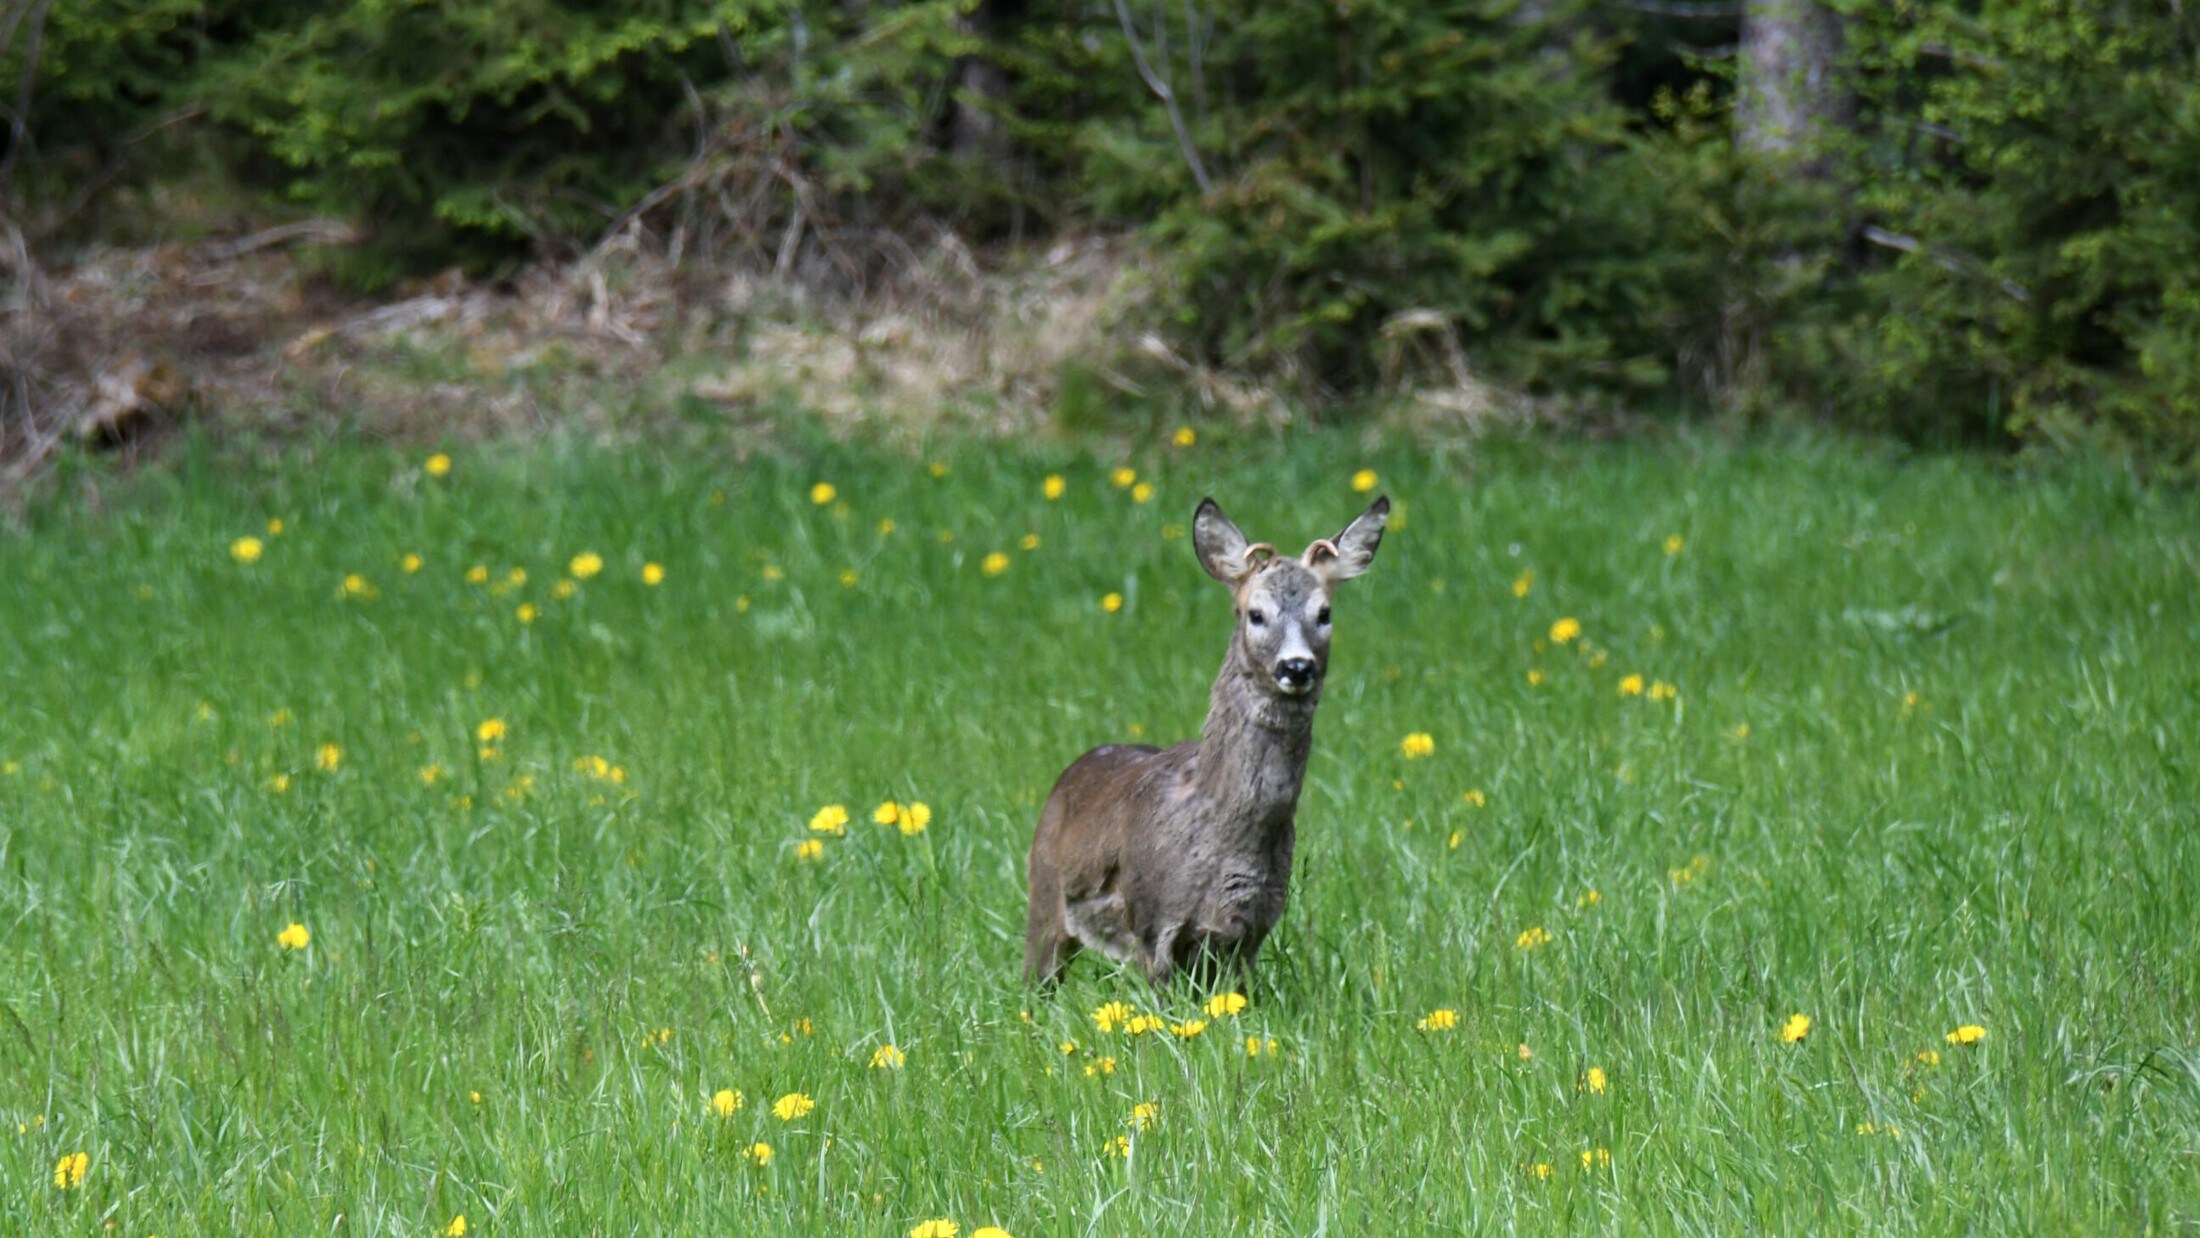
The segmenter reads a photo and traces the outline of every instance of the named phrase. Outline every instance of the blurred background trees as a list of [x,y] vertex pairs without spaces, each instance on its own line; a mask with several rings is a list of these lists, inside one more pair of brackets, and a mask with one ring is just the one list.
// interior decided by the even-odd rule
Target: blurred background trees
[[1069,234],[1138,233],[1167,273],[1156,328],[1183,357],[1344,398],[1386,381],[1386,327],[1438,323],[1479,376],[1524,391],[1600,394],[1652,409],[1708,405],[1758,416],[1802,414],[1928,440],[2105,444],[2181,472],[2200,460],[2200,13],[2174,0],[1896,0],[1322,0],[833,0],[0,0],[7,219],[42,245],[160,232],[183,194],[243,213],[337,216],[365,238],[321,256],[339,279],[370,287],[455,265],[491,277],[634,228],[700,261],[747,263],[791,279],[857,280],[906,238],[948,230],[996,254]]

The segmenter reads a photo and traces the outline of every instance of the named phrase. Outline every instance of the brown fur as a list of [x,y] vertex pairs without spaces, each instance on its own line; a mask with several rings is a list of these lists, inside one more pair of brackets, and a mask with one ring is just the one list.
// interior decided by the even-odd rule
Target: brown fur
[[1295,815],[1327,660],[1329,600],[1336,584],[1365,570],[1379,543],[1389,505],[1384,497],[1333,539],[1319,539],[1298,559],[1265,557],[1266,544],[1249,544],[1210,498],[1195,515],[1194,544],[1202,566],[1232,590],[1238,617],[1200,738],[1162,750],[1142,745],[1108,745],[1088,751],[1061,774],[1042,811],[1029,859],[1026,978],[1039,984],[1055,981],[1080,945],[1138,965],[1155,984],[1200,960],[1248,970],[1284,910],[1295,836]]

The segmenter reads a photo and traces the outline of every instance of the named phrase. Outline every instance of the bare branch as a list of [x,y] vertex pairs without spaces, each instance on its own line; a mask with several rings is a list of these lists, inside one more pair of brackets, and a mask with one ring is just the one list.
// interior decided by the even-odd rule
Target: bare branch
[[1864,239],[1875,245],[1927,258],[1948,271],[1995,282],[2003,293],[2022,304],[2029,304],[2031,299],[2028,290],[2013,280],[1994,276],[1986,264],[1971,256],[1942,247],[1931,246],[1913,236],[1891,232],[1873,225],[1867,225],[1861,230]]
[[1626,7],[1654,15],[1696,20],[1721,20],[1739,17],[1743,7],[1740,2],[1685,2],[1681,0],[1626,0]]
[[1174,94],[1168,83],[1157,75],[1147,61],[1137,35],[1126,0],[1114,0],[1114,5],[1138,71],[1147,85],[1162,102],[1172,125],[1178,143],[1202,195],[1212,193],[1212,184],[1189,134]]

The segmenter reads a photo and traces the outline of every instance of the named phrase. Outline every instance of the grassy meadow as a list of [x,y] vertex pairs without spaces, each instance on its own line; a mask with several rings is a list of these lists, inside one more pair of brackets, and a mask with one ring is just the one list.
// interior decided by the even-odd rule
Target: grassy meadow
[[[1160,438],[1118,457],[1050,446],[944,445],[925,456],[794,439],[739,463],[730,450],[533,442],[404,452],[345,440],[264,452],[191,443],[136,477],[78,474],[0,529],[0,1230],[21,1233],[515,1233],[948,1234],[1290,1234],[1612,1229],[1697,1232],[2191,1232],[2200,1212],[2200,500],[2085,472],[2020,479],[1985,462],[1811,442],[1366,450],[1346,436]],[[1231,623],[1225,594],[1196,567],[1184,526],[1210,492],[1253,537],[1296,550],[1361,510],[1360,469],[1401,506],[1371,572],[1342,588],[1288,911],[1238,1012],[1189,987],[1158,992],[1088,953],[1051,996],[1020,984],[1024,849],[1052,777],[1089,745],[1195,735]]]

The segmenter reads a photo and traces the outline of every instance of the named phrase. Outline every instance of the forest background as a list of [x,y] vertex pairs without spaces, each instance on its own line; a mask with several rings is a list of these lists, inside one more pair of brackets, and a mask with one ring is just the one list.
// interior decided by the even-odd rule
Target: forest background
[[75,419],[190,400],[157,357],[116,378],[128,340],[95,349],[54,282],[107,247],[193,241],[229,255],[280,245],[300,282],[276,316],[309,321],[318,298],[420,294],[428,277],[520,290],[526,272],[622,249],[678,273],[671,292],[743,271],[827,305],[915,289],[941,271],[1039,268],[1079,246],[1109,246],[1110,354],[1048,358],[1039,386],[1053,416],[1189,374],[1213,408],[1243,416],[1347,418],[1400,391],[1473,388],[1488,407],[1813,421],[1933,443],[2105,451],[2174,477],[2200,461],[2200,15],[2175,0],[1823,3],[1812,0],[1328,0],[948,0],[942,2],[695,0],[8,0],[0,14],[9,336],[6,438],[18,455]]

